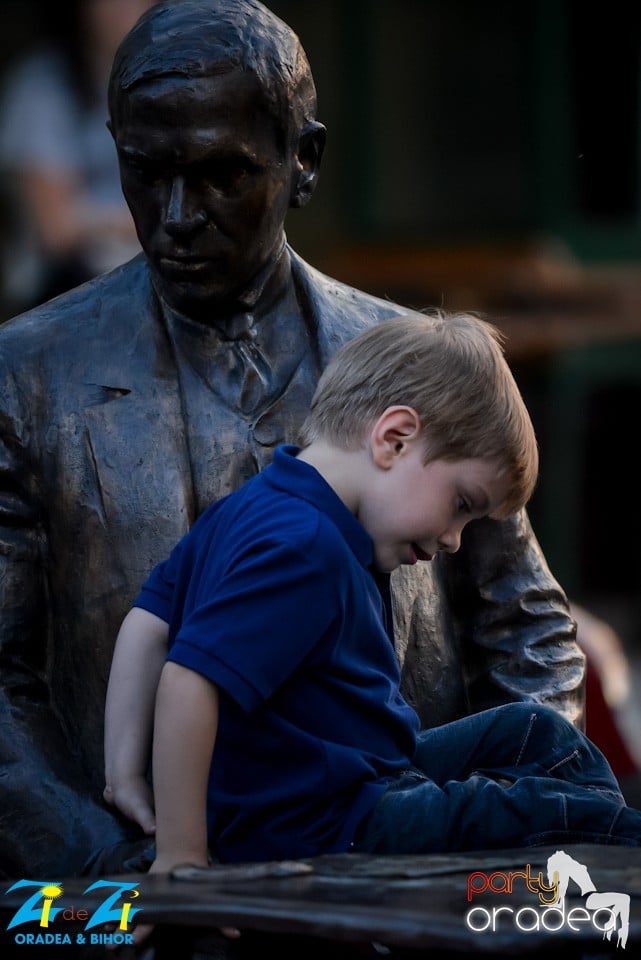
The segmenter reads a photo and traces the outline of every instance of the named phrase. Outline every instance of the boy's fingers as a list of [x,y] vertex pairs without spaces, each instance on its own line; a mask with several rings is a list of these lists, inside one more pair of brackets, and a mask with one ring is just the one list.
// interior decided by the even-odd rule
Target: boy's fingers
[[146,835],[154,835],[156,830],[155,813],[151,804],[143,799],[138,795],[131,797],[121,794],[116,798],[113,788],[107,784],[103,791],[103,798],[108,805],[115,806],[126,817],[139,825]]
[[149,807],[144,805],[144,807],[133,810],[131,817],[142,829],[146,835],[154,835],[156,831],[156,825],[154,811]]
[[156,829],[155,816],[153,811],[149,806],[136,803],[131,804],[119,804],[118,809],[129,819],[140,826],[144,833],[148,835],[154,835]]

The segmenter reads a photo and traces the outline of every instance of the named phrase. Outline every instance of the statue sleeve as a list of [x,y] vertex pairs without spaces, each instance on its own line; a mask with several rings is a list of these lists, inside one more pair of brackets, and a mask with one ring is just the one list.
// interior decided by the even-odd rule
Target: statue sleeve
[[576,625],[570,614],[567,596],[552,574],[534,534],[526,511],[502,521],[487,519],[473,522],[466,528],[459,554],[443,557],[449,601],[460,642],[470,710],[476,711],[513,700],[530,700],[552,706],[580,728],[584,725],[584,702],[585,658],[576,643]]
[[26,878],[68,875],[81,872],[86,864],[95,859],[96,851],[128,841],[127,828],[102,804],[102,799],[91,795],[86,779],[52,706],[47,681],[47,669],[50,628],[46,570],[47,554],[46,515],[39,497],[37,476],[30,462],[29,426],[21,410],[27,410],[29,400],[0,360],[0,767],[0,876]]

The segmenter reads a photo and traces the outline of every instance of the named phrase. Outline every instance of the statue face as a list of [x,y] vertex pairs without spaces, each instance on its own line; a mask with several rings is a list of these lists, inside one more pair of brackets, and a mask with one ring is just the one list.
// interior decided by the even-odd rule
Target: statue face
[[203,320],[241,294],[258,271],[280,250],[285,217],[290,204],[291,182],[296,157],[287,151],[255,76],[235,71],[227,74],[196,79],[164,78],[143,83],[122,96],[113,132],[118,152],[123,190],[160,293],[179,311]]

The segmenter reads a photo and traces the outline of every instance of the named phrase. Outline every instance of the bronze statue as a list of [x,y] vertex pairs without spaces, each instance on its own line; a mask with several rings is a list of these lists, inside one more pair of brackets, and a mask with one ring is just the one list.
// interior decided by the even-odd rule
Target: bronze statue
[[[287,246],[283,226],[288,208],[306,205],[316,185],[326,132],[315,116],[315,88],[306,58],[294,33],[255,0],[172,0],[153,6],[124,39],[116,55],[110,83],[110,124],[120,162],[122,183],[144,253],[128,263],[0,327],[0,758],[0,872],[8,877],[58,876],[89,871],[116,871],[144,864],[145,839],[103,803],[102,742],[104,695],[117,628],[151,567],[165,556],[207,503],[233,489],[268,462],[277,443],[295,439],[319,372],[334,350],[366,325],[407,310],[323,277]],[[406,693],[427,726],[491,705],[520,698],[546,702],[580,723],[584,669],[564,593],[552,577],[524,514],[508,520],[472,523],[459,554],[404,570],[392,578],[393,609]]]

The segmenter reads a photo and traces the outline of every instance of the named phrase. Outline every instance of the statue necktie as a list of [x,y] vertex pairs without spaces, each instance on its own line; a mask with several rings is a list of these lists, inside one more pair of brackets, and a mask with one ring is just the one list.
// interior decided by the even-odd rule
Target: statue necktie
[[236,358],[234,375],[237,382],[238,400],[238,407],[242,415],[248,417],[260,410],[266,398],[270,396],[271,390],[272,372],[269,364],[266,359],[255,346],[251,339],[241,339],[231,342],[230,347]]

